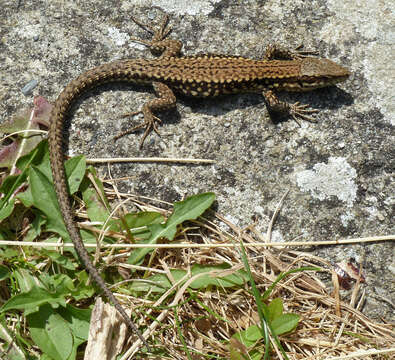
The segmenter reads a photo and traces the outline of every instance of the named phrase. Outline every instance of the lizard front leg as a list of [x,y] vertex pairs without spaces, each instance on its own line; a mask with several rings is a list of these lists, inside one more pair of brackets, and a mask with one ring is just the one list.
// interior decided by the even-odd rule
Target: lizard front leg
[[292,60],[305,57],[318,55],[317,51],[305,50],[300,50],[304,45],[299,45],[296,49],[292,50],[283,47],[276,44],[272,44],[267,46],[264,57],[264,60]]
[[300,127],[299,119],[301,119],[312,122],[316,122],[315,117],[311,116],[319,111],[316,109],[309,109],[307,104],[301,104],[298,102],[292,104],[279,100],[275,93],[271,90],[266,90],[261,94],[263,94],[267,108],[268,108],[269,114],[274,113],[279,114],[283,116],[291,116]]
[[[316,122],[312,115],[319,111],[315,109],[309,109],[308,105],[297,102],[292,104],[279,100],[276,94],[271,90],[265,89],[262,94],[264,97],[269,113],[275,113],[284,116],[291,116],[300,127],[299,119]],[[317,55],[317,52],[308,50],[304,51],[300,50],[303,45],[299,46],[294,50],[290,50],[276,44],[272,44],[267,47],[264,57],[264,60],[291,60],[298,59],[312,55]]]
[[132,41],[140,43],[146,46],[150,49],[153,54],[161,54],[161,57],[175,57],[179,56],[182,46],[182,42],[178,40],[170,39],[165,38],[171,33],[171,27],[166,26],[168,25],[169,18],[166,13],[159,28],[155,29],[152,25],[145,24],[133,17],[132,16],[132,20],[139,26],[151,34],[152,36],[151,40],[148,41],[132,37],[131,38]]

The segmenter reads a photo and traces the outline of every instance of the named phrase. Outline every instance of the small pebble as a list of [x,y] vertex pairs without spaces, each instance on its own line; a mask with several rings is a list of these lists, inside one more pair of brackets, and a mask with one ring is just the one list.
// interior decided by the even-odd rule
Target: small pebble
[[38,85],[38,81],[36,80],[30,80],[21,90],[21,91],[25,96],[30,94],[34,88]]

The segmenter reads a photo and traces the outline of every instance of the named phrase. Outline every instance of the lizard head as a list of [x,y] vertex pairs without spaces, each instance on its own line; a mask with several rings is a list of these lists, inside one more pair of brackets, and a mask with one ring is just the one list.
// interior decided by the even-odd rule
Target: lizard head
[[301,59],[300,71],[301,79],[300,84],[302,88],[301,90],[312,90],[312,89],[324,87],[336,84],[345,80],[349,77],[350,71],[344,67],[328,59],[324,59],[307,57]]

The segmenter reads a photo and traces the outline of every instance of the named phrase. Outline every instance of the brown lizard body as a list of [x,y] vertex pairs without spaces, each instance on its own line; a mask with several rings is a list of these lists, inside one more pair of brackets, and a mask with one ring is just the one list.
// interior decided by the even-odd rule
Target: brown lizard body
[[346,79],[350,74],[348,70],[330,60],[304,56],[274,47],[269,47],[263,60],[255,60],[243,57],[209,54],[190,56],[179,56],[182,44],[178,41],[165,39],[169,32],[166,28],[167,16],[157,31],[133,19],[138,24],[153,34],[152,41],[140,41],[153,51],[162,53],[161,57],[152,60],[134,59],[117,61],[99,66],[84,73],[69,83],[61,93],[55,103],[51,114],[49,134],[50,159],[55,189],[65,224],[78,254],[89,274],[124,318],[128,325],[148,348],[148,344],[107,286],[92,263],[83,243],[78,229],[73,219],[64,169],[64,155],[62,150],[64,121],[74,100],[84,92],[100,84],[115,81],[125,81],[131,83],[153,86],[158,97],[145,104],[140,111],[134,112],[128,115],[144,114],[144,123],[124,132],[121,136],[141,128],[146,128],[141,141],[141,147],[148,133],[153,130],[157,131],[156,123],[161,121],[152,113],[176,106],[176,98],[173,92],[196,97],[211,97],[231,93],[254,92],[262,93],[270,110],[291,115],[295,120],[299,118],[312,120],[310,115],[316,111],[298,103],[291,105],[278,100],[273,91],[306,91],[335,84]]

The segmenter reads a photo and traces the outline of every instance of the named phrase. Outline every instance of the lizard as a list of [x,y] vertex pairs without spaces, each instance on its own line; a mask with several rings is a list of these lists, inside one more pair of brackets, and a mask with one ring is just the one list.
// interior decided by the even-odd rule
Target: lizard
[[145,346],[149,349],[147,342],[108,287],[91,261],[73,217],[64,168],[63,137],[64,122],[74,101],[83,93],[101,84],[116,81],[123,81],[128,83],[153,87],[157,97],[144,104],[140,110],[125,115],[130,116],[142,113],[144,118],[142,123],[118,135],[115,139],[141,129],[145,130],[140,142],[140,149],[148,134],[153,131],[159,134],[157,126],[161,121],[154,113],[176,107],[176,93],[194,97],[214,97],[227,94],[244,93],[261,93],[265,100],[269,113],[278,113],[291,116],[295,121],[302,119],[314,121],[313,115],[317,110],[308,108],[308,105],[297,103],[291,104],[278,100],[277,91],[302,92],[333,85],[347,79],[351,73],[346,68],[328,59],[308,56],[308,52],[297,52],[286,50],[274,45],[268,47],[263,59],[256,60],[247,57],[207,53],[189,56],[181,56],[182,41],[167,38],[172,29],[168,26],[168,16],[165,15],[159,28],[155,28],[132,17],[133,21],[152,35],[150,41],[131,37],[132,41],[139,42],[150,48],[151,52],[161,56],[153,59],[131,59],[119,60],[98,66],[83,73],[68,84],[59,95],[50,114],[49,140],[50,161],[55,190],[65,225],[79,257],[90,276],[98,285],[104,294],[113,304],[122,316],[124,320]]

